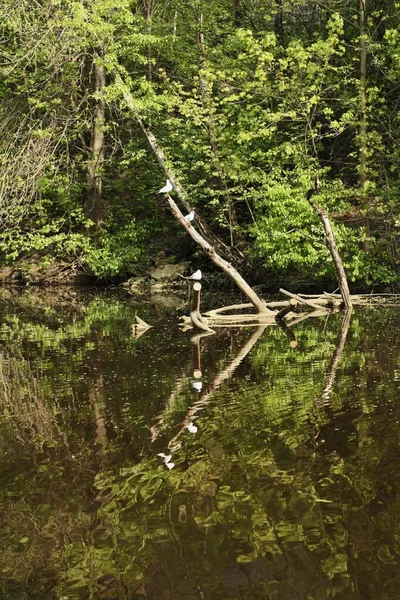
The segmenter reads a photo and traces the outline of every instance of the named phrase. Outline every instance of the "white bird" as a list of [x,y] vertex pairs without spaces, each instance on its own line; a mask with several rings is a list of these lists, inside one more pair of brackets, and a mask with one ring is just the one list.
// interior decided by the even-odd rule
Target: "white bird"
[[157,192],[160,193],[168,193],[173,190],[173,187],[171,182],[168,178],[166,181],[166,185]]
[[193,388],[199,392],[200,392],[203,386],[202,382],[200,381],[192,381],[191,384],[192,388]]
[[163,460],[164,463],[166,467],[170,470],[175,467],[175,463],[171,462],[170,462],[172,458],[172,454],[167,455],[163,453],[159,453],[158,456],[160,456]]
[[184,215],[184,220],[188,223],[189,223],[194,220],[195,216],[195,215],[194,211],[191,211],[190,213],[185,216]]
[[163,459],[165,463],[167,463],[171,460],[172,456],[171,454],[167,455],[163,453],[159,453],[158,456],[159,456]]
[[194,434],[195,433],[198,431],[198,427],[191,422],[186,427],[189,432]]
[[192,274],[187,278],[191,280],[200,281],[202,278],[202,273],[200,269],[199,269]]

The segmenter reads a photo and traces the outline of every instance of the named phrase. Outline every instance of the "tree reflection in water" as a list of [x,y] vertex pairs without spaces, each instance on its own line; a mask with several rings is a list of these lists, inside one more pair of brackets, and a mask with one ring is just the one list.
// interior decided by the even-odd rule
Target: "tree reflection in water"
[[[290,347],[292,336],[276,328],[220,331],[214,336],[190,340],[150,308],[135,306],[121,298],[98,295],[71,303],[30,300],[28,296],[2,304],[1,415],[1,597],[12,599],[222,599],[395,599],[399,588],[399,379],[398,314],[389,310],[332,316],[327,323],[309,319],[296,325],[297,347]],[[129,335],[130,326],[136,311],[155,326],[136,341]],[[170,456],[175,468],[168,469],[159,454]],[[192,381],[202,381],[201,389],[192,388]]]

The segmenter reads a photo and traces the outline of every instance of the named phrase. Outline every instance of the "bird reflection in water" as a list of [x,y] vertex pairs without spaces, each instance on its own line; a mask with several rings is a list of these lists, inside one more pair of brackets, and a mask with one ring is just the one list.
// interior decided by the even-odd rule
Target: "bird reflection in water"
[[172,458],[172,454],[167,455],[163,453],[159,453],[157,456],[161,457],[166,467],[170,470],[175,467],[175,462],[174,464],[171,460]]

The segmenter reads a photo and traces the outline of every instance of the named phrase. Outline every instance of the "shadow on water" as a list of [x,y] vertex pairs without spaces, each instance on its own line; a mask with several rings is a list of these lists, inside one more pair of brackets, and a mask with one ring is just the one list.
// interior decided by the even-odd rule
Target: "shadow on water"
[[[346,599],[398,599],[400,551],[399,394],[400,378],[399,313],[388,309],[331,315],[326,319],[302,320],[290,331],[269,327],[220,330],[213,337],[180,332],[171,305],[139,305],[119,294],[65,292],[61,298],[53,294],[9,293],[0,303],[0,447],[1,491],[0,598],[45,600],[130,599],[165,600]],[[154,326],[137,340],[129,328],[137,314]]]

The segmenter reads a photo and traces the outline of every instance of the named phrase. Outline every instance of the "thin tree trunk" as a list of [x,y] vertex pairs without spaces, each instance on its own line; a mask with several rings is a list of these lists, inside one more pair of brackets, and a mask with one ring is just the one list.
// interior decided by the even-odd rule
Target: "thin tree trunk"
[[223,259],[215,250],[194,228],[191,224],[187,222],[176,204],[169,194],[165,194],[172,213],[189,234],[196,243],[200,246],[210,259],[230,277],[247,297],[253,306],[257,309],[258,313],[267,314],[274,314],[267,307],[265,303],[259,297],[230,263]]
[[[148,35],[152,35],[152,0],[147,0],[146,3],[146,16],[145,16],[147,24],[147,31]],[[147,47],[147,79],[150,83],[152,80],[152,61],[151,50],[151,46],[148,42]]]
[[[123,93],[126,104],[134,113],[138,123],[144,134],[156,158],[166,177],[170,180],[181,203],[188,212],[191,212],[192,208],[188,200],[186,192],[177,179],[172,168],[167,163],[166,157],[155,136],[152,132],[149,127],[144,124],[142,120],[131,93],[125,87],[121,78],[117,77],[117,80],[123,89]],[[196,222],[205,239],[221,254],[236,264],[243,264],[243,256],[237,248],[227,246],[211,229],[205,220],[204,221],[198,211],[196,211]]]
[[284,36],[283,13],[283,0],[275,0],[276,10],[276,14],[274,20],[274,31],[278,42],[282,47],[284,44]]
[[235,27],[239,27],[243,26],[242,19],[242,12],[240,4],[240,0],[232,0],[232,16]]
[[307,200],[318,215],[323,225],[326,239],[327,245],[332,257],[336,274],[338,284],[341,291],[341,294],[344,306],[348,309],[352,308],[352,304],[347,279],[341,258],[337,248],[335,237],[330,222],[327,211],[314,203],[312,199],[313,194],[318,191],[319,185],[318,177],[316,178],[314,188],[310,189],[307,194]]
[[104,217],[104,205],[102,199],[102,171],[104,163],[105,150],[104,137],[105,109],[105,102],[102,95],[105,85],[105,71],[104,66],[96,62],[99,58],[98,53],[95,57],[93,66],[94,82],[94,91],[96,95],[92,126],[92,130],[90,148],[90,156],[87,171],[88,192],[84,207],[84,212],[85,216],[93,221],[96,229],[100,227]]
[[204,17],[201,5],[201,0],[198,0],[197,5],[198,15],[197,19],[198,23],[198,32],[197,41],[200,53],[200,70],[199,74],[200,88],[202,103],[206,116],[206,127],[211,149],[214,156],[215,166],[219,174],[224,189],[228,207],[230,245],[233,246],[238,242],[244,245],[243,237],[238,232],[238,221],[235,208],[221,163],[219,156],[214,118],[213,117],[213,110],[212,99],[208,90],[206,75],[207,63],[207,57],[206,44],[204,34]]
[[361,197],[363,216],[364,241],[363,246],[365,251],[370,251],[370,234],[368,210],[368,200],[366,192],[367,174],[367,125],[366,108],[367,104],[366,83],[367,57],[366,32],[366,16],[367,0],[359,0],[359,16],[360,38],[360,116],[359,125],[360,153],[359,160]]
[[[198,29],[197,42],[199,47],[200,61],[199,81],[203,108],[206,118],[206,127],[210,145],[213,154],[215,165],[220,177],[227,203],[227,209],[229,221],[230,245],[235,247],[238,243],[243,247],[245,243],[243,236],[240,235],[237,216],[235,208],[219,155],[215,123],[213,116],[213,108],[212,97],[209,92],[206,78],[207,60],[206,44],[204,33],[204,17],[201,4],[201,0],[197,0],[197,6],[198,14],[197,18],[198,24]],[[245,257],[240,253],[243,258]]]

